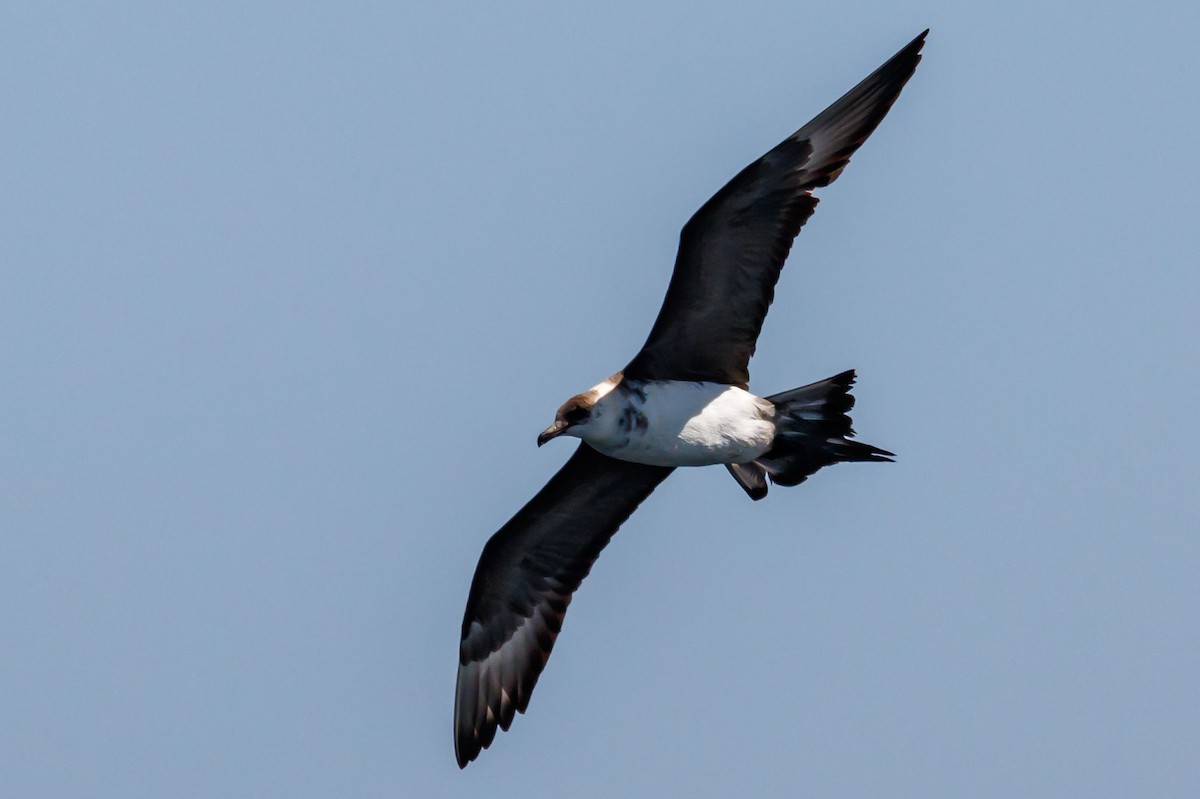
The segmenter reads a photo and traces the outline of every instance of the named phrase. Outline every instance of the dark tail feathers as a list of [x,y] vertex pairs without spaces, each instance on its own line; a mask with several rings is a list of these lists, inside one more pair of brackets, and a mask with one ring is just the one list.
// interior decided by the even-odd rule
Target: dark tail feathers
[[771,448],[760,458],[750,463],[728,465],[730,472],[752,499],[761,499],[767,495],[768,481],[784,486],[796,486],[822,467],[845,461],[891,461],[894,453],[850,439],[854,435],[847,412],[853,407],[855,400],[849,391],[855,380],[855,371],[849,370],[828,379],[768,397],[775,404],[778,414],[778,430]]

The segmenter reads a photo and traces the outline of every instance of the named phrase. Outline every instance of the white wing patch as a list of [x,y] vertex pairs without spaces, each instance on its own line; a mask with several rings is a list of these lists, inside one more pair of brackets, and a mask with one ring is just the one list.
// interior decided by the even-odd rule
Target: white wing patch
[[455,716],[470,729],[477,744],[483,748],[489,746],[494,737],[497,725],[504,730],[509,729],[516,712],[525,712],[533,689],[545,665],[561,627],[571,597],[558,584],[541,593],[531,617],[519,617],[515,628],[501,645],[481,658],[469,659],[468,653],[480,649],[490,637],[484,626],[477,621],[471,623],[467,637],[462,641]]

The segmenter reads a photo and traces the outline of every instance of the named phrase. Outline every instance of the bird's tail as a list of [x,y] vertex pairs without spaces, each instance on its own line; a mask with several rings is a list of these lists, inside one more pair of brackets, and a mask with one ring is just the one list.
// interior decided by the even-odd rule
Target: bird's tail
[[850,439],[854,435],[848,413],[856,401],[849,391],[855,380],[855,371],[849,370],[827,379],[768,397],[775,406],[778,414],[778,429],[771,448],[761,457],[750,463],[729,465],[730,472],[752,499],[760,499],[767,494],[768,481],[785,486],[796,486],[822,467],[845,461],[891,461],[894,453]]

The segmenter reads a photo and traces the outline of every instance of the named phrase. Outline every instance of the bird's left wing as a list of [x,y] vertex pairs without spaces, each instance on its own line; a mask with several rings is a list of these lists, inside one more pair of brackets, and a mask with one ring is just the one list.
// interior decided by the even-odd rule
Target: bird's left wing
[[582,442],[577,451],[545,487],[486,543],[474,576],[463,621],[455,705],[455,748],[458,765],[463,768],[493,741],[497,727],[507,730],[516,712],[524,712],[535,684],[550,653],[572,595],[618,527],[673,469],[611,459]]
[[624,371],[626,379],[708,381],[748,386],[748,367],[779,276],[794,239],[818,203],[812,191],[837,179],[853,154],[885,116],[919,63],[926,30],[831,106],[733,178],[697,211],[682,230],[676,263],[661,310],[645,344]]

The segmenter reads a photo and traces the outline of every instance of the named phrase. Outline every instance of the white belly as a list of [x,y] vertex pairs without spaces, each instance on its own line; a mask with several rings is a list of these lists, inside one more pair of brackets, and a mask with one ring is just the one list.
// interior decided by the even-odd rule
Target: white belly
[[592,410],[593,421],[581,431],[583,439],[600,451],[619,459],[660,466],[693,466],[749,462],[762,455],[770,446],[775,434],[774,409],[771,403],[739,388],[721,384],[667,381],[646,383],[640,392],[614,391],[602,398]]

